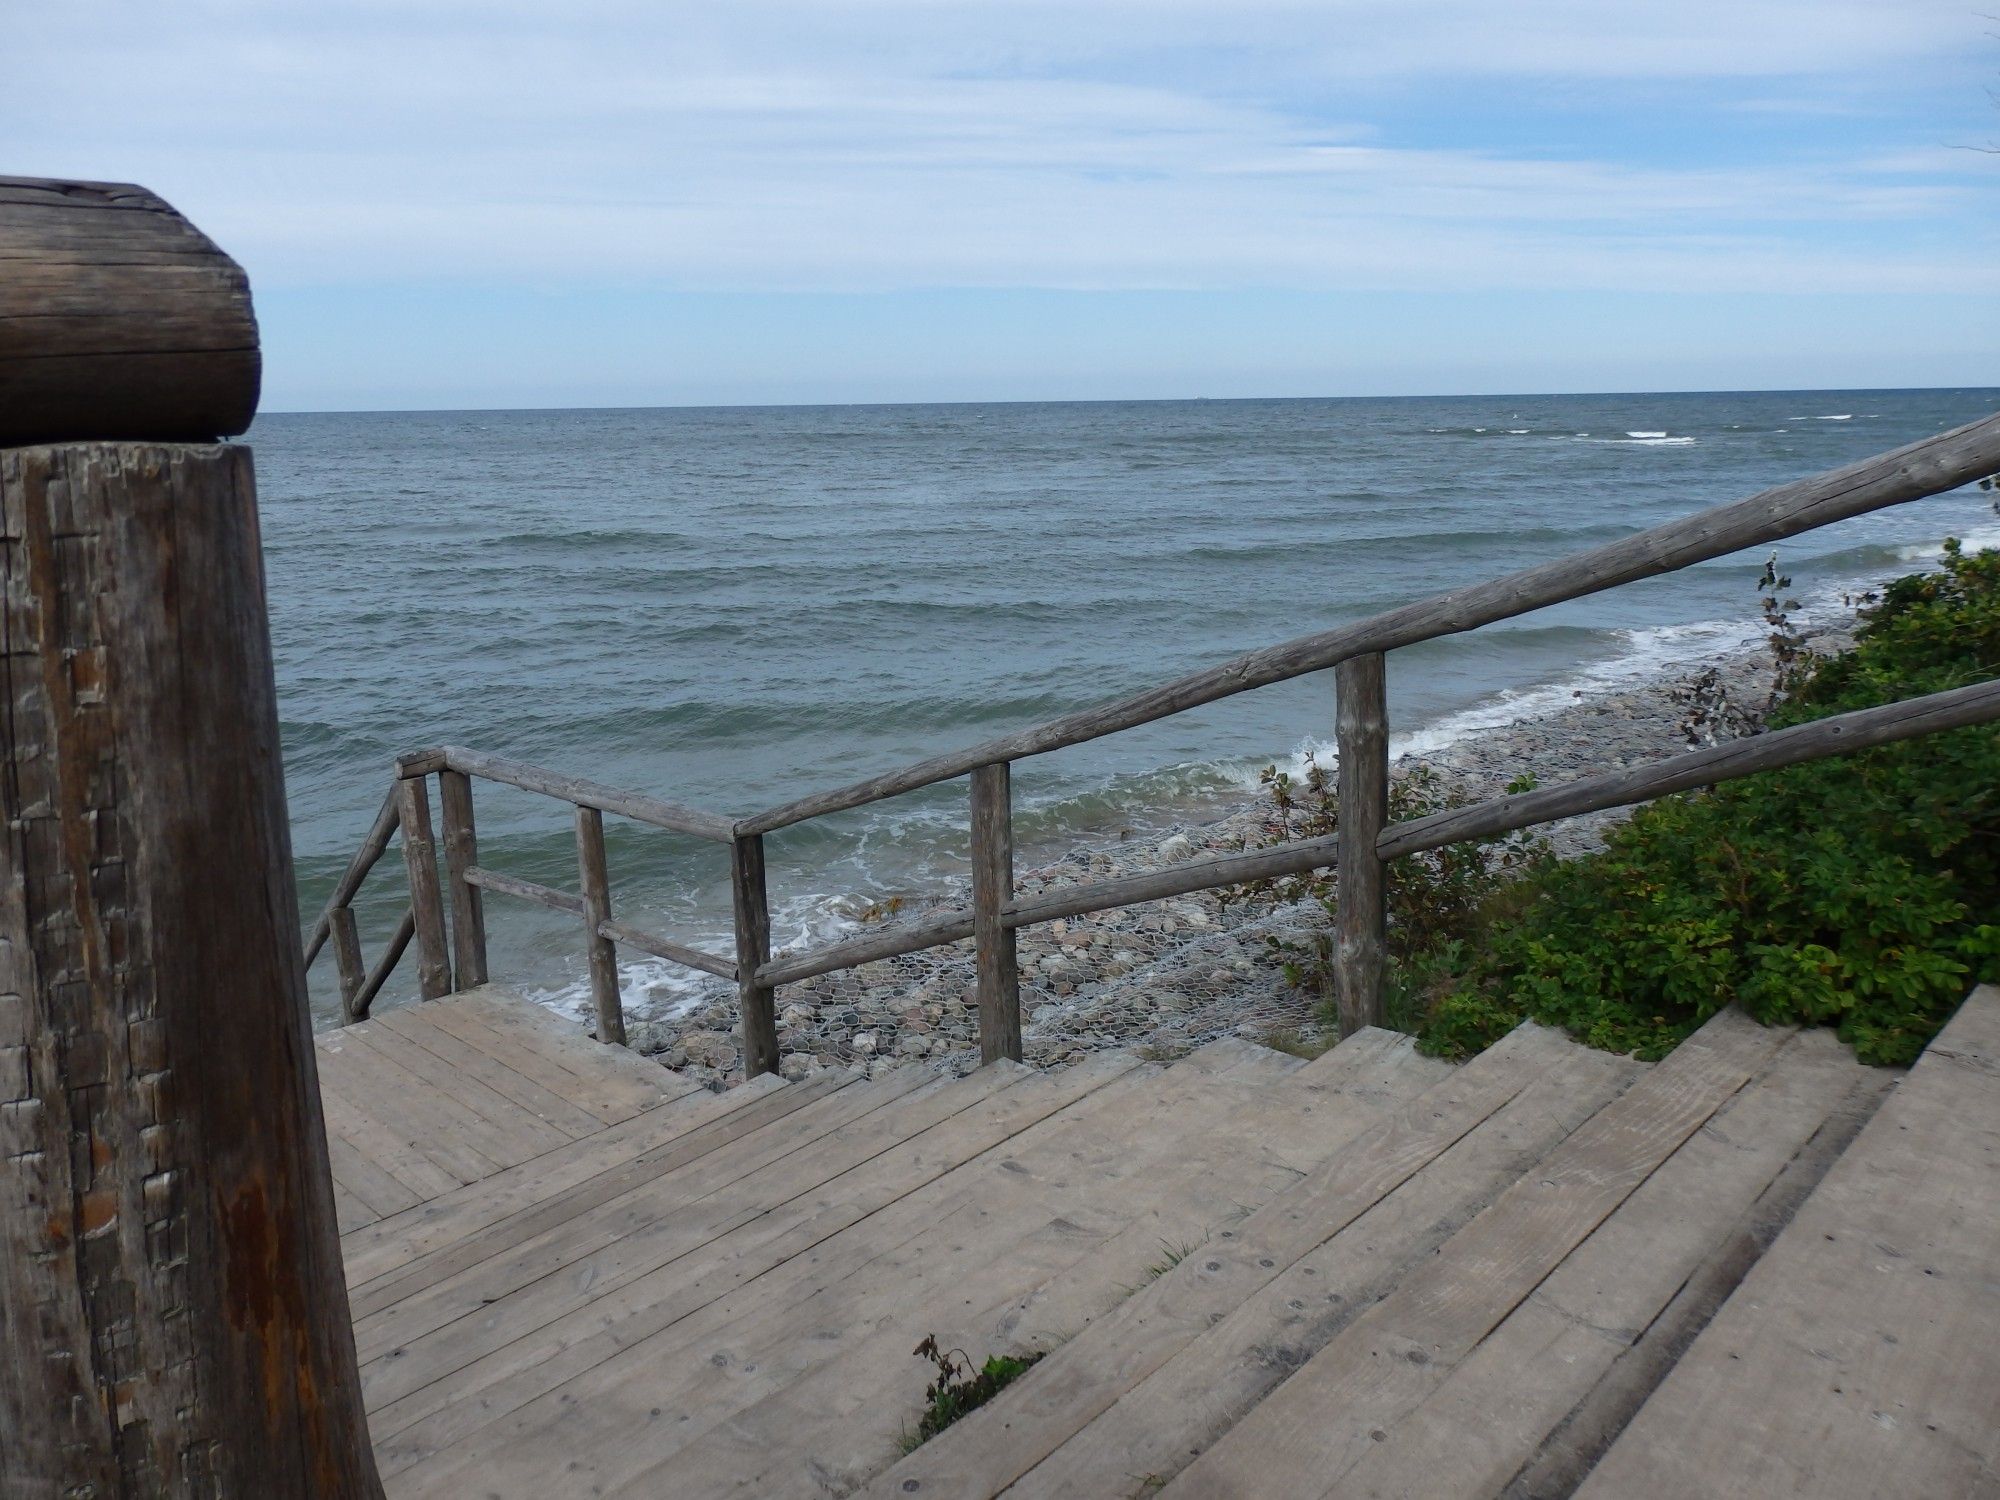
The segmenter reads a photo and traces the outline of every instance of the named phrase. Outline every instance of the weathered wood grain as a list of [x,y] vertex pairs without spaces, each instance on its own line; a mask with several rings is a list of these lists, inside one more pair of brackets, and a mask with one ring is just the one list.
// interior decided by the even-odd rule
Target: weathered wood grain
[[426,778],[410,777],[399,780],[395,789],[401,838],[419,958],[419,992],[423,999],[433,999],[453,991],[452,975]]
[[394,786],[385,795],[380,809],[366,839],[341,876],[307,939],[304,956],[306,965],[310,966],[328,938],[333,911],[351,904],[366,876],[385,851],[397,828],[397,813]]
[[428,755],[440,756],[446,765],[465,774],[496,781],[670,830],[726,844],[734,840],[734,822],[727,817],[675,805],[647,795],[631,792],[456,746],[447,746]]
[[1992,1209],[2000,1197],[2000,991],[1982,986],[1962,1007],[1639,1412],[1578,1492],[1580,1500],[1658,1500],[1662,1497],[1852,1500],[1881,1496],[1975,1496],[1991,1494],[2000,1472],[2000,1425],[1993,1420],[2000,1377],[2000,1244]]
[[1387,933],[1385,868],[1375,846],[1387,817],[1388,773],[1388,730],[1384,657],[1377,651],[1354,657],[1335,667],[1337,702],[1337,797],[1338,819],[1334,969],[1338,1031],[1342,1037],[1382,1022],[1382,993]]
[[247,281],[240,267],[164,201],[133,185],[0,177],[0,446],[96,439],[206,442],[245,431],[255,413],[260,381],[258,334]]
[[1020,1062],[1022,1049],[1018,963],[1014,931],[1003,922],[1003,906],[1014,897],[1009,766],[1003,763],[979,768],[972,773],[970,831],[974,918],[976,991],[982,1063],[990,1063],[1005,1058]]
[[445,768],[439,775],[446,877],[450,892],[455,989],[473,989],[488,982],[488,960],[482,891],[464,878],[466,871],[478,864],[476,829],[471,780],[465,773]]
[[493,891],[532,902],[550,909],[580,915],[584,909],[584,899],[579,896],[497,871],[474,865],[464,872],[465,881],[476,888]]
[[365,1019],[370,1012],[373,1002],[393,973],[413,939],[415,931],[415,916],[412,908],[406,906],[380,958],[368,974],[350,1006],[344,1008],[345,1020],[350,1021]]
[[0,692],[5,702],[4,877],[0,877],[0,1394],[0,1494],[124,1497],[213,1493],[380,1497],[360,1410],[299,945],[250,453],[242,448],[95,443],[0,450]]
[[580,804],[575,810],[575,824],[583,902],[583,919],[588,967],[598,1041],[624,1046],[626,1035],[615,945],[602,929],[612,918],[610,885],[601,810]]
[[779,1061],[774,984],[760,972],[770,958],[770,922],[762,837],[753,835],[732,842],[731,880],[740,1012],[742,1062],[745,1078],[778,1070]]
[[339,907],[332,912],[331,921],[343,1023],[350,1023],[357,1019],[355,1007],[367,974],[361,953],[357,922],[351,907]]

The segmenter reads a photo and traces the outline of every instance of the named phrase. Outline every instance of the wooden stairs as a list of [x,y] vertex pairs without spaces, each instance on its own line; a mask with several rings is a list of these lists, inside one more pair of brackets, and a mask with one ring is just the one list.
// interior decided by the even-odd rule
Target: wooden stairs
[[[1003,1062],[961,1080],[912,1069],[705,1091],[490,987],[323,1035],[318,1047],[358,1350],[378,1461],[390,1496],[1216,1496],[1946,1496],[2000,1494],[2000,993],[1981,989],[1908,1076],[1860,1067],[1828,1033],[1767,1029],[1727,1012],[1653,1067],[1593,1052],[1531,1025],[1460,1069],[1417,1056],[1403,1037],[1366,1030],[1311,1063],[1241,1042],[1216,1043],[1168,1066],[1112,1053],[1052,1075]],[[911,1352],[927,1334],[972,1356],[1044,1350],[1043,1360],[984,1409],[908,1453],[929,1371]]]

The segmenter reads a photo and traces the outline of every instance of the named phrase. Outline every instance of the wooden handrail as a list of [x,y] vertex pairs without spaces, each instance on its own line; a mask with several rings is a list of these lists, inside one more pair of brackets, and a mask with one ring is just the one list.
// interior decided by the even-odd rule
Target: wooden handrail
[[[1342,1031],[1378,1020],[1385,944],[1384,864],[1412,853],[1969,724],[2000,720],[2000,684],[1982,684],[1806,724],[1622,771],[1385,826],[1388,731],[1383,686],[1384,652],[1478,627],[1930,495],[2000,470],[2000,415],[1572,555],[1248,654],[1139,693],[743,818],[729,818],[461,747],[444,745],[398,758],[400,781],[313,930],[309,963],[401,821],[413,896],[413,925],[425,957],[425,996],[434,992],[445,951],[426,796],[406,788],[435,773],[443,781],[458,987],[485,980],[484,933],[476,894],[491,890],[584,917],[600,1037],[623,1037],[612,943],[624,943],[738,983],[746,1074],[777,1068],[774,990],[778,985],[974,937],[983,1059],[1020,1055],[1018,978],[1013,957],[1014,931],[1034,923],[1339,865],[1341,885],[1335,968]],[[1331,666],[1338,669],[1339,805],[1348,845],[1332,835],[1019,897],[1012,891],[1011,763]],[[771,957],[763,843],[764,833],[970,774],[973,904],[793,954]],[[632,928],[612,918],[601,826],[604,811],[730,846],[736,949],[735,962]],[[478,867],[472,831],[469,778],[493,780],[575,805],[582,897]],[[361,991],[363,1008],[410,939],[406,929]],[[343,994],[352,986],[353,952],[343,958]]]

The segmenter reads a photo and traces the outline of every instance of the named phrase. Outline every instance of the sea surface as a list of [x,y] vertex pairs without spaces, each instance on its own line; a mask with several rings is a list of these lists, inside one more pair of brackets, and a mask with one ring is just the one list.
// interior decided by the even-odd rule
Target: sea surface
[[[254,428],[300,908],[309,924],[371,822],[398,753],[448,741],[736,815],[1079,708],[1250,649],[1561,555],[1992,413],[2000,389],[1911,391],[264,415]],[[1397,749],[1442,743],[1756,638],[1759,551],[1394,654],[1389,669]],[[1332,731],[1328,673],[1263,690],[1015,767],[1021,864],[1080,840],[1144,836],[1249,796],[1259,769],[1323,745]],[[963,782],[775,834],[768,842],[777,941],[838,933],[868,901],[937,890],[966,871]],[[1944,535],[2000,541],[1990,494],[1968,489],[1800,538],[1778,549],[1797,593],[1818,608],[1933,556]],[[617,914],[641,926],[729,952],[725,857],[717,847],[608,819]],[[575,835],[566,805],[482,783],[476,800],[482,864],[575,890]],[[488,896],[494,977],[572,1006],[586,993],[576,920]],[[639,1016],[683,1003],[699,977],[638,954],[622,954],[628,1009]],[[390,851],[357,909],[371,958],[402,911],[401,862]],[[324,1024],[336,1010],[330,952],[314,968],[315,1010]],[[389,999],[415,984],[410,958]]]

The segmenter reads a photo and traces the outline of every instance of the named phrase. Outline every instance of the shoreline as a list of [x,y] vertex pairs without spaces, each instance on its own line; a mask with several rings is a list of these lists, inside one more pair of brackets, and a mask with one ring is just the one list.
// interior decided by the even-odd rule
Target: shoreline
[[[1218,892],[1204,892],[1022,929],[1018,939],[1025,1058],[1039,1067],[1060,1067],[1099,1051],[1125,1046],[1164,1060],[1228,1035],[1254,1040],[1318,1032],[1318,997],[1291,987],[1265,954],[1267,937],[1298,935],[1325,927],[1316,907],[1260,901],[1224,904]],[[1425,764],[1472,801],[1495,796],[1524,771],[1549,784],[1662,759],[1686,750],[1687,684],[1713,670],[1734,706],[1759,720],[1770,688],[1770,655],[1757,624],[1755,642],[1675,665],[1638,682],[1588,696],[1579,688],[1568,705],[1477,730],[1436,749],[1410,748],[1395,758],[1391,772]],[[978,1065],[972,943],[967,941],[868,964],[786,987],[778,1014],[782,1075],[797,1080],[829,1067],[860,1066],[876,1077],[894,1067],[919,1065],[963,1073]],[[1217,803],[1216,815],[1135,838],[1081,843],[1016,877],[1023,894],[1266,845],[1278,827],[1267,795]],[[740,1078],[735,994],[699,999],[678,1014],[629,1024],[633,1048],[715,1087]],[[1613,810],[1567,820],[1538,830],[1560,856],[1570,857],[1598,846],[1604,828],[1630,811]],[[1814,647],[1843,644],[1853,628],[1850,610],[1828,621],[1803,624]],[[946,890],[903,908],[913,914],[942,905],[963,893]]]

